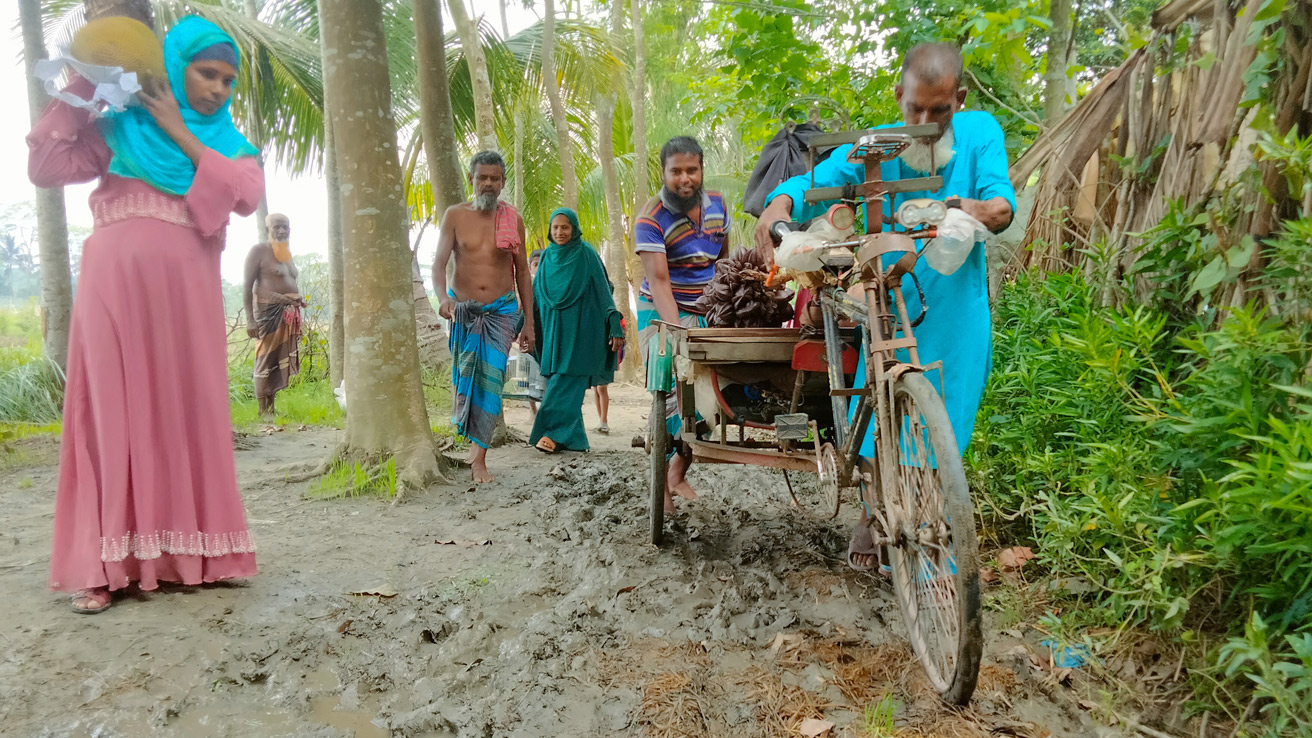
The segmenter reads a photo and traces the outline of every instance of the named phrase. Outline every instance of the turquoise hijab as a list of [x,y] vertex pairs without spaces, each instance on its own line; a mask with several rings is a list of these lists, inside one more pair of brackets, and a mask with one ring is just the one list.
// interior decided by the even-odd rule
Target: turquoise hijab
[[[172,195],[186,195],[195,176],[195,166],[172,139],[158,126],[149,112],[143,106],[132,106],[121,112],[110,112],[98,122],[102,134],[112,153],[108,172],[119,176],[141,180],[159,190]],[[240,55],[234,40],[214,23],[196,16],[186,16],[166,34],[163,49],[164,61],[170,87],[187,128],[206,146],[231,159],[243,156],[258,156],[259,151],[234,127],[229,109],[231,98],[214,114],[204,115],[192,109],[187,100],[185,85],[185,69],[196,54],[216,44],[222,43],[231,46],[238,61]]]

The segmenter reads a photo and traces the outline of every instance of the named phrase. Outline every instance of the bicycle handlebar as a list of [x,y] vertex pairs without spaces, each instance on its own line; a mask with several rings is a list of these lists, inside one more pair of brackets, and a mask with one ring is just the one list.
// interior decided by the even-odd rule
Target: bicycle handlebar
[[789,232],[794,232],[802,230],[803,224],[797,222],[785,220],[774,221],[769,228],[769,233],[776,247],[781,243],[784,236]]

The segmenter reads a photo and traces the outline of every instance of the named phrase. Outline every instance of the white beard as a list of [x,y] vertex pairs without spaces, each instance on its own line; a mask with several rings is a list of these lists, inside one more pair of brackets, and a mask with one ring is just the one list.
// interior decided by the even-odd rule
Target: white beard
[[499,196],[491,194],[480,194],[475,196],[472,202],[474,209],[482,211],[490,211],[495,209],[498,202]]
[[933,145],[915,141],[897,157],[908,167],[918,173],[933,174],[940,170],[950,162],[954,155],[954,136],[950,126]]

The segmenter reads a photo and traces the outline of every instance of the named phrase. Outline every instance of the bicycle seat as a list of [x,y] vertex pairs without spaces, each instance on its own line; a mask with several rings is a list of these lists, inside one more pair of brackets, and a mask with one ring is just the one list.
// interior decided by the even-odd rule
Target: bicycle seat
[[[916,254],[915,243],[912,238],[903,233],[897,232],[882,232],[865,236],[862,244],[856,253],[856,263],[858,268],[862,269],[886,254]],[[875,271],[881,271],[879,267],[875,266]],[[914,258],[911,265],[914,266]]]

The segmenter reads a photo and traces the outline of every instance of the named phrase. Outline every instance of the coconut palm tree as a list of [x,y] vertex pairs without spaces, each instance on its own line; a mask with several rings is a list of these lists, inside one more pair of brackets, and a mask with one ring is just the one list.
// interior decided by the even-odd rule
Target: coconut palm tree
[[372,461],[394,457],[398,479],[406,488],[419,489],[442,477],[432,437],[420,381],[410,269],[412,260],[397,151],[397,130],[393,116],[384,22],[379,0],[321,0],[328,108],[334,128],[334,146],[342,182],[343,211],[354,214],[343,222],[347,358],[344,366],[348,408],[344,457]]
[[[40,257],[41,297],[43,347],[46,355],[61,367],[66,365],[69,326],[72,304],[72,290],[65,205],[63,188],[36,188],[37,239]],[[34,76],[33,69],[37,61],[47,57],[42,28],[42,16],[39,0],[20,0],[19,8],[24,44],[24,58],[28,82],[29,110],[34,123],[47,102],[47,97],[40,82]]]
[[578,210],[578,183],[574,166],[569,123],[561,96],[559,81],[555,66],[555,0],[545,0],[546,11],[543,24],[542,71],[545,82],[546,93],[550,103],[552,119],[557,133],[557,153],[560,159],[564,203],[567,207]]

